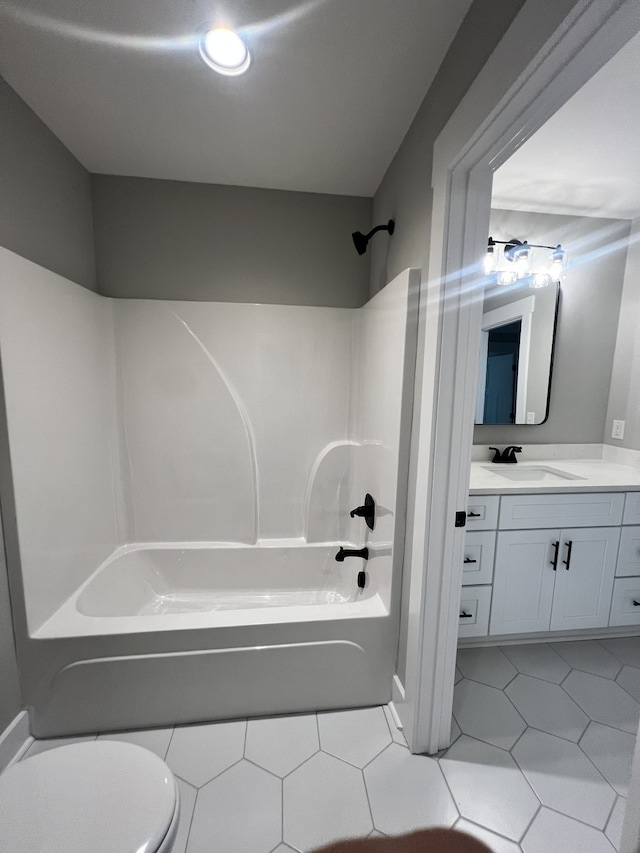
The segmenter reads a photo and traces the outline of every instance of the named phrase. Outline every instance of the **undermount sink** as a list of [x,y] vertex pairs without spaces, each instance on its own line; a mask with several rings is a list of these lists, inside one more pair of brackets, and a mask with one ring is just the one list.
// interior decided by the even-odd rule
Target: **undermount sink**
[[546,466],[538,465],[527,465],[508,467],[497,464],[490,466],[484,466],[486,470],[513,481],[546,481],[569,480],[581,480],[585,478]]

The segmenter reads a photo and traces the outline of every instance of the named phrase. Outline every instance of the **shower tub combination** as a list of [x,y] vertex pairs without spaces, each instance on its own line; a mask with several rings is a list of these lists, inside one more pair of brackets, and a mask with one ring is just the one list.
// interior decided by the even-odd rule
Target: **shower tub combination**
[[[126,545],[116,550],[32,637],[33,665],[42,670],[39,691],[30,698],[33,735],[41,737],[77,733],[380,704],[389,701],[395,643],[389,609],[372,583],[359,590],[356,580],[363,560],[335,561],[338,544],[307,544],[299,540],[274,540],[254,546],[212,543],[162,543]],[[373,548],[366,568],[369,578],[376,573],[376,556]],[[378,560],[389,560],[388,548]]]
[[[397,490],[399,459],[407,459],[420,272],[407,270],[359,309],[106,298],[85,289],[0,247],[0,349],[11,477],[0,477],[16,642],[23,697],[29,708],[32,734],[41,737],[380,704],[390,700],[400,626],[405,489]],[[375,496],[378,511],[374,531],[348,514],[367,491]],[[335,562],[340,545],[356,550],[366,544],[370,557]],[[366,569],[365,588],[358,587],[358,573]]]

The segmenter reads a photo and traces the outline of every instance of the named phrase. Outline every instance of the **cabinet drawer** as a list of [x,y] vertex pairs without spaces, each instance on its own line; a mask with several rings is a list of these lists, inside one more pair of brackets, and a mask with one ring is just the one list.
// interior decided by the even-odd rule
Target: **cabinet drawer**
[[458,636],[462,638],[469,637],[486,636],[488,632],[489,617],[491,598],[491,586],[469,586],[462,589]]
[[609,625],[613,626],[636,625],[640,624],[640,578],[620,578],[615,580],[614,585]]
[[624,493],[590,493],[588,494],[545,494],[507,495],[502,497],[500,513],[500,529],[537,529],[561,527],[587,527],[620,525],[623,513]]
[[640,492],[628,492],[626,496],[624,509],[623,524],[640,524]]
[[464,556],[462,582],[463,586],[477,584],[491,584],[493,576],[493,566],[495,550],[495,531],[484,531],[480,532],[470,531],[465,535]]
[[616,576],[640,576],[640,526],[623,527],[621,531],[621,536],[616,571]]
[[499,495],[475,495],[469,497],[467,512],[467,517],[466,526],[468,530],[494,530],[497,528],[499,499]]

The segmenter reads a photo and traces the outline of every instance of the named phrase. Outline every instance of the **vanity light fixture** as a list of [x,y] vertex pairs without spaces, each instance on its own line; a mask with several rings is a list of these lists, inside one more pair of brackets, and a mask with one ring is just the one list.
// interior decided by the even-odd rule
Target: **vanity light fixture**
[[249,67],[251,61],[250,52],[238,34],[231,29],[224,27],[219,27],[206,31],[200,40],[199,48],[201,57],[208,66],[219,73],[228,76],[236,76],[245,72]]
[[[502,286],[509,286],[521,281],[528,283],[531,288],[541,288],[563,278],[566,258],[566,254],[559,243],[556,247],[537,244],[531,244],[527,241],[521,241],[514,238],[508,241],[496,240],[489,236],[484,264],[485,275],[492,278],[495,283]],[[543,259],[537,250],[551,250],[551,256],[545,254]],[[504,246],[501,254],[498,246]]]

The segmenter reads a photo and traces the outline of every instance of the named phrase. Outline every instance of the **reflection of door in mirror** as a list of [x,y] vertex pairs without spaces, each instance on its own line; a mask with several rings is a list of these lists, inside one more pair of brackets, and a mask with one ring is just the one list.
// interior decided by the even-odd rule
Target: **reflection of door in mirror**
[[559,289],[558,283],[532,291],[528,285],[517,284],[511,287],[489,287],[485,293],[475,419],[476,424],[541,424],[547,416]]
[[488,333],[487,363],[484,408],[484,422],[497,424],[514,423],[516,415],[517,381],[521,328],[521,320],[493,328]]
[[535,308],[535,296],[528,296],[511,302],[496,309],[484,312],[482,322],[481,351],[476,410],[476,423],[510,424],[509,423],[526,423],[527,390],[532,316]]

